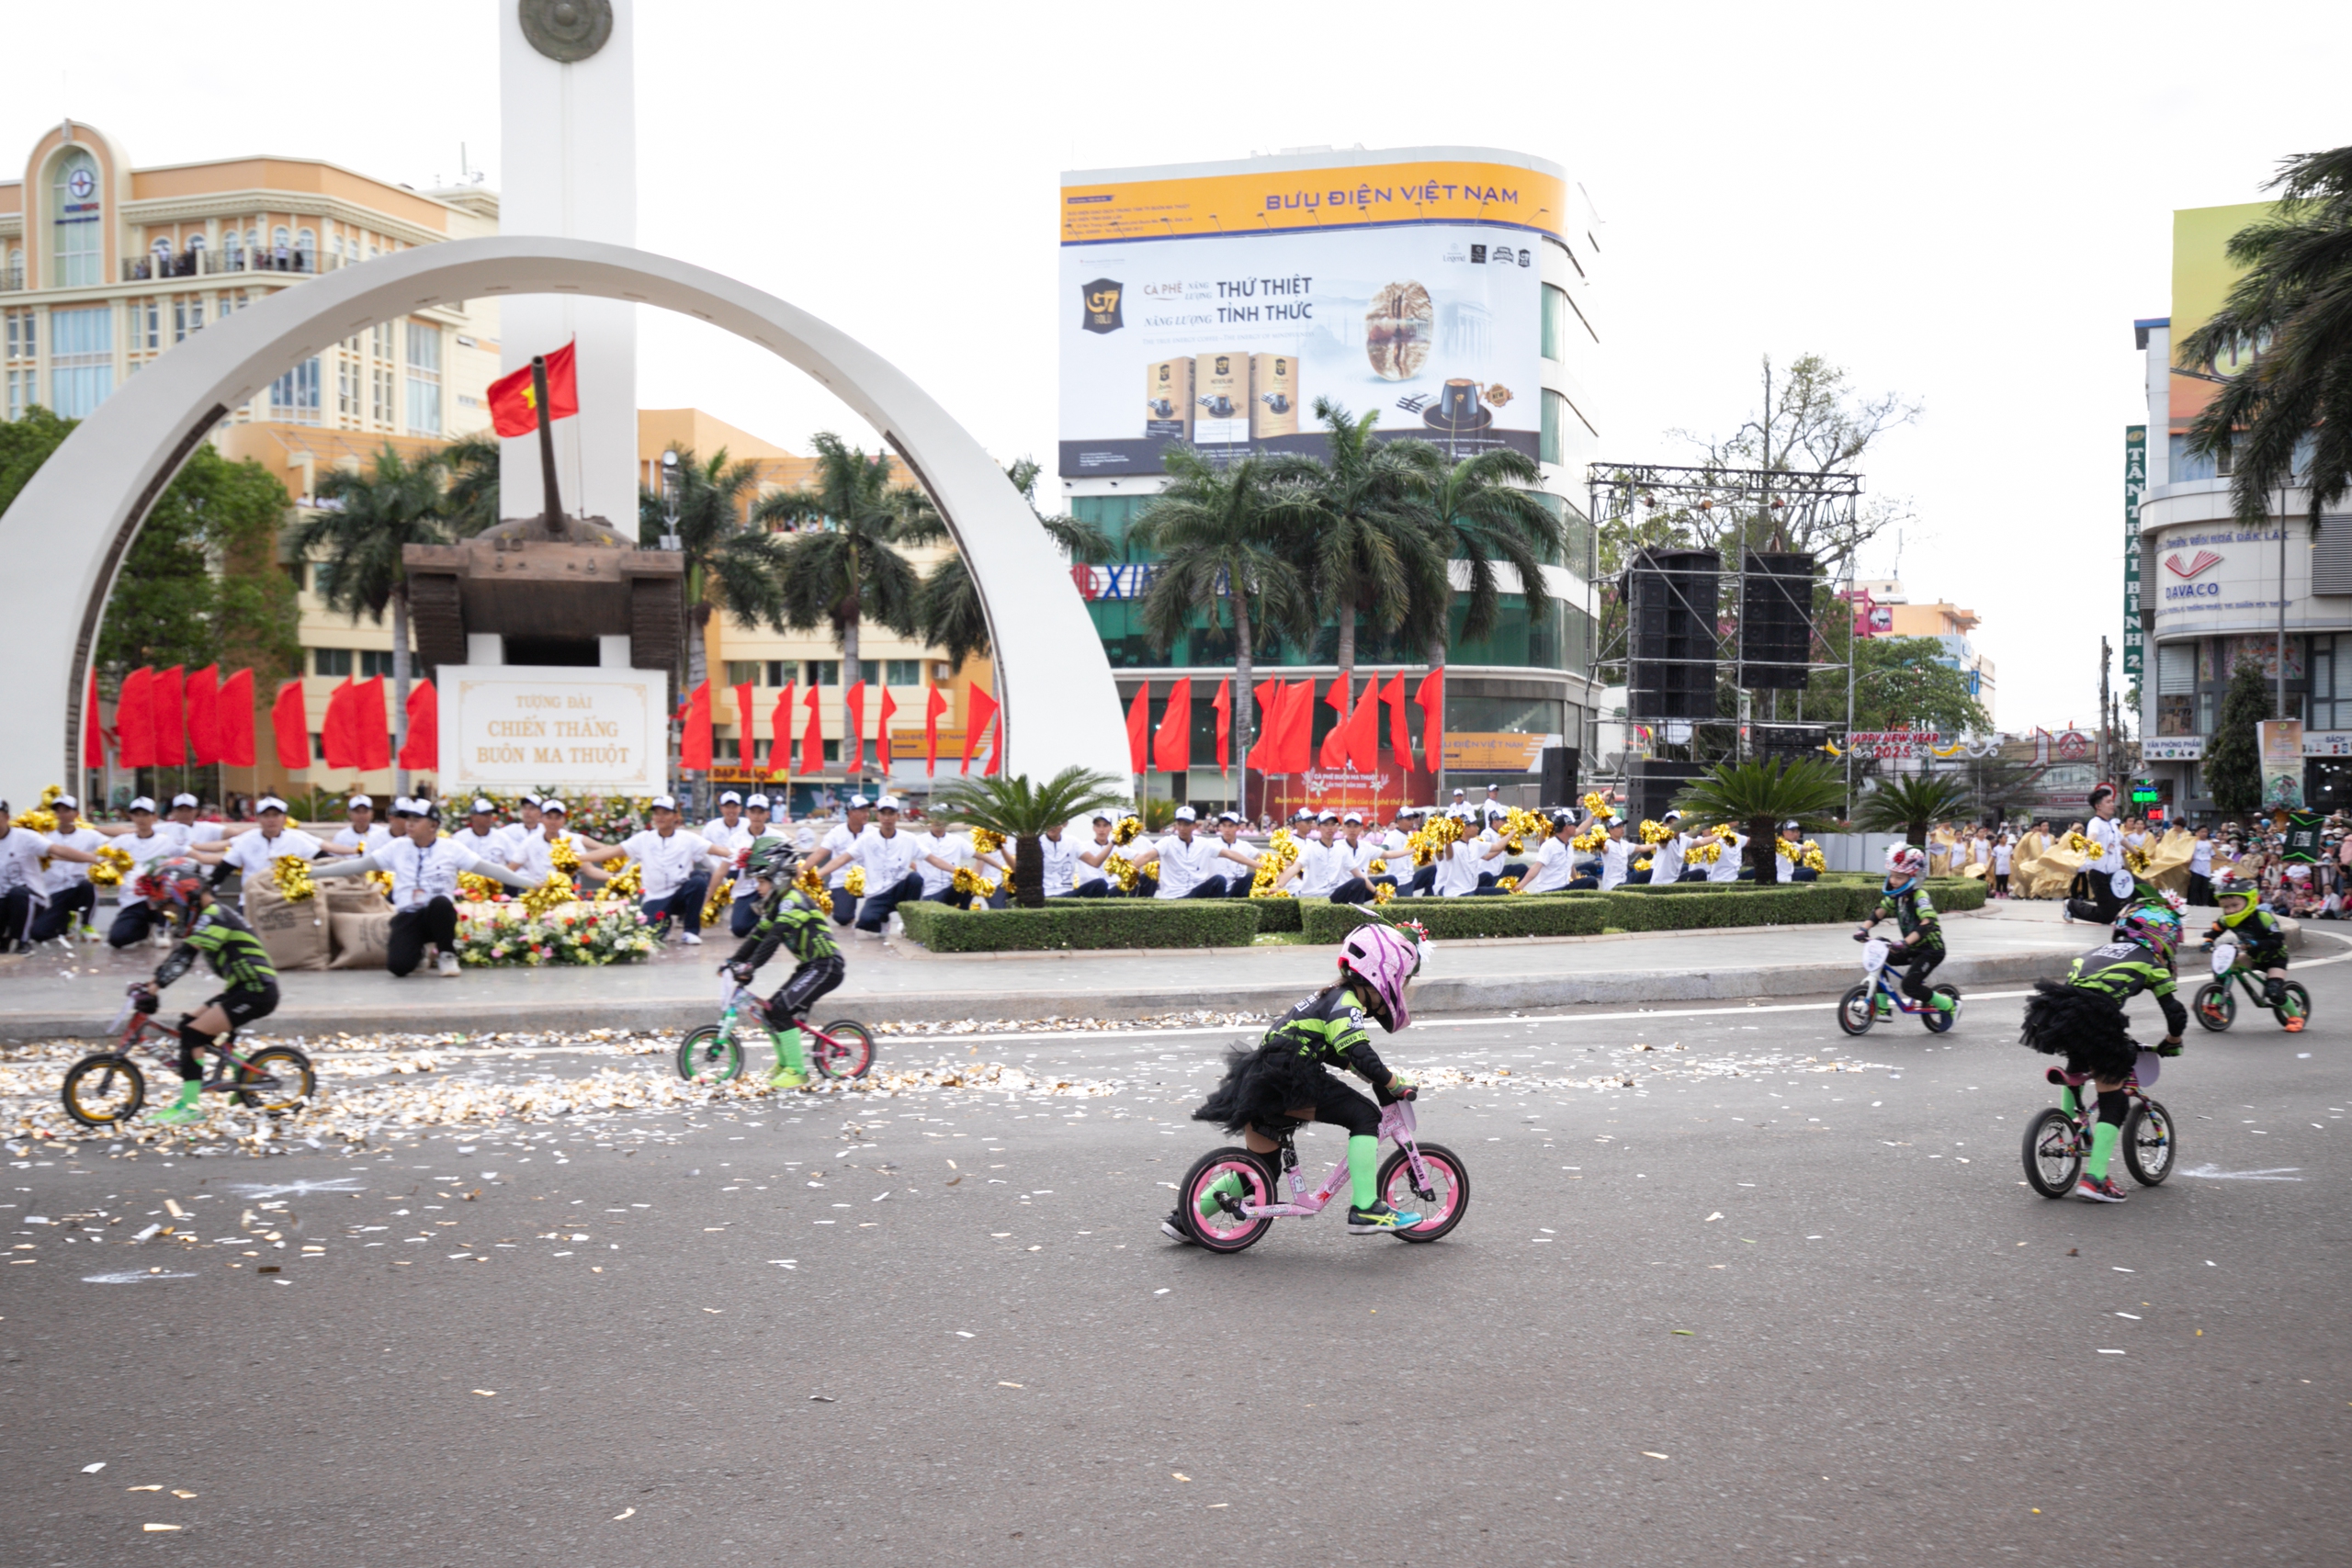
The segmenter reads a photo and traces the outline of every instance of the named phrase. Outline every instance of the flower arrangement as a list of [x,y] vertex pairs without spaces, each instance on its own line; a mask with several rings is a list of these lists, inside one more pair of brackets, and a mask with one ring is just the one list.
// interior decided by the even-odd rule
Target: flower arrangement
[[1688,865],[1712,865],[1719,860],[1724,847],[1723,840],[1718,837],[1708,836],[1694,842],[1688,850],[1685,859]]
[[1825,855],[1815,840],[1806,840],[1802,847],[1804,852],[1800,863],[1804,868],[1817,873],[1826,870]]
[[1539,814],[1518,807],[1511,807],[1507,810],[1502,829],[1507,852],[1513,854],[1523,853],[1526,840],[1532,837],[1540,842],[1548,829],[1548,821]]
[[549,911],[564,904],[577,901],[577,893],[571,880],[560,872],[551,871],[542,884],[522,894],[518,900],[533,917],[542,917]]
[[527,896],[520,900],[465,904],[458,911],[458,947],[460,963],[469,966],[570,964],[596,965],[641,958],[655,950],[656,939],[641,912],[633,905],[619,906],[568,900],[532,909]]
[[475,873],[461,873],[458,878],[458,903],[483,903],[492,901],[500,896],[500,886],[491,878]]
[[1597,818],[1570,840],[1571,848],[1580,852],[1591,852],[1599,850],[1607,840],[1607,822]]
[[1374,904],[1378,905],[1385,905],[1392,900],[1396,894],[1393,883],[1382,883],[1375,886],[1374,892]]
[[1376,857],[1368,863],[1367,874],[1371,876],[1381,876],[1388,874],[1388,865],[1385,858]]
[[1413,853],[1413,863],[1417,867],[1429,865],[1463,836],[1460,819],[1449,817],[1438,817],[1428,822],[1425,827],[1408,836],[1408,843]]
[[2124,853],[2124,864],[2126,869],[2136,877],[2144,875],[2148,870],[2152,861],[2151,853],[2144,848],[2127,848]]
[[395,885],[392,874],[380,870],[373,870],[364,874],[364,881],[388,898],[391,896]]

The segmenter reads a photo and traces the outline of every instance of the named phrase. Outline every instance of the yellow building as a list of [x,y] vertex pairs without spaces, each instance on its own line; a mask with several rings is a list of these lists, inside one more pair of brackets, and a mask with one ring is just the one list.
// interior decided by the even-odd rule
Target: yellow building
[[1989,718],[1995,712],[1996,685],[1995,662],[1976,650],[1969,635],[1982,623],[1976,612],[1946,602],[1911,603],[1899,579],[1858,581],[1856,593],[1868,595],[1871,604],[1871,636],[1933,638],[1944,645],[1945,656],[1938,660],[1960,671]]

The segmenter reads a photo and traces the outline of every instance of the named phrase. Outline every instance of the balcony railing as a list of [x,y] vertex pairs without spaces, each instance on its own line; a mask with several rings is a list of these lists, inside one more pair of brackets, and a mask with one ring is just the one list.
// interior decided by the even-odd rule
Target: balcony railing
[[[120,264],[120,280],[125,283],[245,274],[314,276],[336,270],[351,262],[343,256],[292,250],[282,252],[215,252],[197,250],[164,254],[151,254],[126,259]],[[23,263],[18,259],[0,269],[0,293],[24,291],[28,286]]]

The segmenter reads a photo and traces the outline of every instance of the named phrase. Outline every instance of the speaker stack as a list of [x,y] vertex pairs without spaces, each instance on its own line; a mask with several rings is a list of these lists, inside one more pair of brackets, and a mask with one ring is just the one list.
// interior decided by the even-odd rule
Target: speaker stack
[[1710,719],[1715,716],[1715,639],[1720,558],[1714,551],[1649,549],[1639,552],[1627,571],[1628,639],[1628,717],[1637,721],[1663,719]]
[[1750,690],[1801,689],[1808,685],[1815,558],[1810,553],[1748,552],[1746,557],[1739,634],[1743,685]]
[[1705,764],[1652,760],[1640,761],[1637,773],[1630,782],[1633,799],[1633,822],[1637,825],[1643,819],[1662,820],[1667,811],[1672,808],[1673,799],[1685,786],[1711,772]]

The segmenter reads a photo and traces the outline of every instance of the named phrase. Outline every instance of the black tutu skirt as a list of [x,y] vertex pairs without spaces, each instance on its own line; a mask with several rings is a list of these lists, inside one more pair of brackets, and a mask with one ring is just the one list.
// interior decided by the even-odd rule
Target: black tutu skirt
[[1289,1124],[1288,1109],[1313,1104],[1329,1079],[1321,1066],[1295,1045],[1269,1042],[1254,1046],[1236,1046],[1227,1053],[1227,1072],[1203,1105],[1193,1112],[1193,1119],[1216,1123],[1228,1134],[1238,1135],[1249,1127],[1277,1128]]
[[2070,1072],[2109,1081],[2122,1079],[2136,1067],[2138,1047],[2130,1036],[2122,1006],[2106,996],[2045,978],[2035,983],[2036,994],[2027,1006],[2020,1035],[2021,1043],[2041,1054],[2063,1058]]

